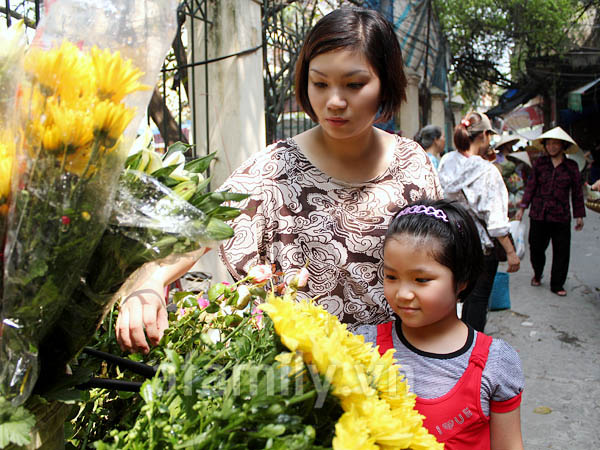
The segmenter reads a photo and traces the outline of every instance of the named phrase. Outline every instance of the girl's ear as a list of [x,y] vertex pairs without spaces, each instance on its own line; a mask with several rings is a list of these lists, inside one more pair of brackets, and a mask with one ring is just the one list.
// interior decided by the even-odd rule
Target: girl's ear
[[456,295],[460,294],[461,292],[465,290],[468,284],[468,282],[464,281],[462,282],[457,284],[457,288]]

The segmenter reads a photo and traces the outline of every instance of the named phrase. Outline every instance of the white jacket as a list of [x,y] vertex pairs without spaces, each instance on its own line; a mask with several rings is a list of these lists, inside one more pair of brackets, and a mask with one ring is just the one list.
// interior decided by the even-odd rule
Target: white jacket
[[510,230],[508,215],[508,193],[499,170],[491,163],[478,156],[472,156],[468,157],[457,151],[452,151],[442,157],[438,170],[439,178],[446,198],[450,200],[457,200],[465,206],[478,218],[486,224],[487,232],[478,220],[476,223],[483,248],[492,248],[493,244],[488,235],[495,237],[507,235]]

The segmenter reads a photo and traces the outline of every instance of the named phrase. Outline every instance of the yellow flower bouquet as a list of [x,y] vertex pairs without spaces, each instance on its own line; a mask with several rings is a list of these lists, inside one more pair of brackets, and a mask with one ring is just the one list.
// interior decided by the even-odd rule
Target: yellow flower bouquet
[[[34,42],[26,53],[17,91],[15,116],[18,122],[11,131],[16,138],[16,168],[12,176],[13,191],[9,202],[2,308],[0,367],[0,393],[18,404],[27,398],[36,381],[38,347],[65,307],[107,225],[118,180],[137,128],[150,98],[152,85],[175,32],[175,0],[142,2],[107,0],[93,2],[64,0],[52,4],[39,26]],[[109,10],[116,14],[109,25],[101,19]],[[65,22],[71,25],[64,30]]]
[[[410,393],[390,350],[383,356],[360,336],[353,335],[339,320],[312,301],[297,301],[296,292],[306,283],[305,268],[291,274],[273,273],[270,265],[254,266],[245,278],[233,284],[215,283],[205,293],[177,292],[170,307],[170,325],[159,345],[146,356],[137,355],[147,364],[157,368],[157,374],[139,386],[140,398],[128,397],[126,411],[118,407],[118,394],[109,390],[92,391],[96,403],[106,406],[101,412],[81,406],[80,415],[71,423],[77,439],[96,440],[95,448],[102,450],[185,448],[256,449],[260,448],[340,450],[389,449],[435,450],[444,448],[423,426],[423,417],[414,409],[415,395]],[[105,350],[112,345],[109,321],[104,333],[100,333],[94,346]],[[94,422],[92,432],[88,424],[95,413],[111,419]],[[113,368],[102,367],[103,376],[120,375]],[[92,361],[83,359],[82,366]]]

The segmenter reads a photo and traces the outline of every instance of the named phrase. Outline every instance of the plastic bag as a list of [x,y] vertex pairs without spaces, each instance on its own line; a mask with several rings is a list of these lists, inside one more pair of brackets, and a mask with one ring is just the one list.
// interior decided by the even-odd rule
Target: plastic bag
[[526,238],[527,226],[526,222],[522,220],[518,221],[515,220],[510,222],[510,232],[513,238],[515,249],[517,256],[521,259],[525,256],[526,248]]
[[13,191],[8,218],[2,314],[2,340],[0,392],[17,405],[25,401],[36,383],[38,348],[63,312],[107,225],[121,169],[151,95],[159,71],[176,31],[176,0],[60,0],[48,3],[49,8],[39,25],[34,41],[25,58],[24,70],[18,78],[21,93],[16,116],[21,119],[16,135],[22,135],[22,149],[17,158],[22,172],[12,178]]
[[118,291],[123,292],[122,284],[138,269],[146,263],[168,259],[170,264],[183,254],[197,252],[200,257],[206,247],[214,246],[215,242],[207,238],[206,226],[207,218],[205,214],[178,196],[170,189],[145,173],[128,171],[122,174],[109,225],[103,234],[85,270],[81,275],[81,280],[55,324],[40,345],[40,361],[43,377],[36,389],[43,392],[51,388],[65,372],[66,364],[82,350],[119,297]]

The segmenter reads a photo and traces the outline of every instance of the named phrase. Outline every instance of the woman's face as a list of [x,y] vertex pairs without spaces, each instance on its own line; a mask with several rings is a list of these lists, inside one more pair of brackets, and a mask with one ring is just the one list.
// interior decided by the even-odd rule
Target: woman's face
[[563,150],[563,141],[556,139],[549,138],[551,139],[546,139],[545,143],[545,147],[548,154],[552,157],[559,155]]
[[358,137],[371,129],[376,114],[380,105],[380,98],[381,84],[379,78],[365,56],[359,51],[343,49],[322,54],[315,57],[310,61],[308,79],[308,96],[319,123],[326,134],[333,138],[340,139],[347,139]]
[[483,155],[482,156],[486,155],[490,147],[491,137],[492,133],[489,131],[485,131],[481,133],[480,132],[479,136],[475,139],[479,139],[479,155]]

